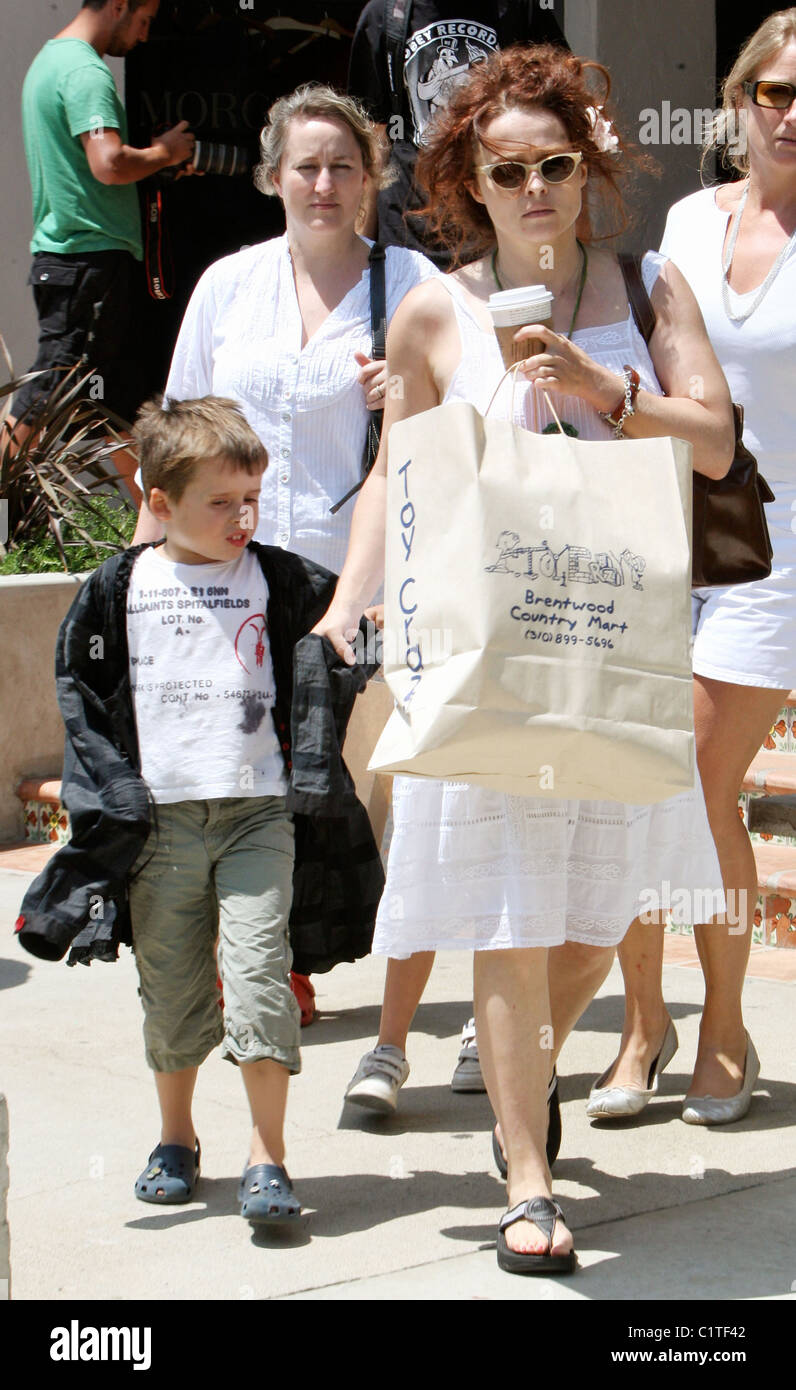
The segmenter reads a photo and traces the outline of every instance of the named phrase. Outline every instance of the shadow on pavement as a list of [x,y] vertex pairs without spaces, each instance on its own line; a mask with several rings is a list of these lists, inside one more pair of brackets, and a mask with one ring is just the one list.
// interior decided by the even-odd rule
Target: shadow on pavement
[[490,1103],[485,1093],[453,1093],[448,1086],[413,1086],[410,1077],[409,1088],[402,1091],[397,1111],[391,1114],[383,1114],[343,1102],[340,1119],[337,1126],[338,1130],[357,1130],[389,1136],[398,1136],[410,1133],[425,1133],[470,1134],[483,1130],[489,1143],[489,1129],[494,1122]]
[[[428,1212],[431,1220],[440,1207],[482,1208],[494,1205],[496,1214],[503,1210],[504,1186],[498,1178],[483,1172],[454,1175],[433,1170],[420,1170],[397,1177],[373,1173],[308,1177],[295,1184],[303,1205],[313,1206],[312,1235],[334,1238],[378,1228],[383,1223],[421,1212]],[[469,1240],[479,1239],[470,1230]],[[486,1239],[495,1237],[493,1230]]]
[[[781,1208],[776,1201],[776,1185],[795,1178],[796,1169],[745,1174],[743,1182],[721,1169],[708,1169],[704,1178],[723,1184],[718,1191],[703,1193],[701,1184],[687,1178],[649,1172],[626,1179],[607,1174],[586,1160],[569,1160],[555,1167],[560,1176],[592,1187],[599,1195],[581,1198],[567,1196],[562,1203],[580,1255],[598,1249],[604,1257],[576,1274],[578,1295],[588,1299],[743,1300],[787,1294],[782,1275],[783,1255],[791,1248],[790,1233],[783,1228],[782,1214],[793,1198],[785,1193]],[[483,1249],[494,1247],[496,1224],[442,1228],[442,1235]],[[610,1200],[628,1207],[635,1189],[639,1196],[648,1191],[654,1183],[657,1205],[651,1210],[648,1202],[617,1214],[604,1211]],[[730,1198],[744,1207],[744,1217],[737,1231],[727,1203],[712,1210],[703,1203]]]
[[[301,1039],[302,1048],[319,1043],[361,1040],[373,1046],[377,1037],[381,1005],[380,1000],[372,1005],[335,1012],[325,1008],[321,999],[319,1017],[311,1026],[302,1030]],[[458,1054],[458,1043],[462,1028],[472,1014],[472,1001],[421,1003],[414,1018],[408,1044],[411,1059],[411,1034],[420,1033],[439,1039],[450,1038],[452,1043],[451,1058],[451,1073],[455,1065]]]
[[12,988],[25,983],[31,972],[31,966],[24,961],[2,958],[0,962],[0,990]]
[[186,1225],[199,1220],[228,1216],[239,1212],[240,1206],[236,1193],[240,1175],[235,1178],[208,1178],[202,1174],[198,1180],[196,1200],[190,1203],[162,1205],[142,1202],[137,1204],[141,1210],[149,1213],[125,1222],[126,1228],[136,1230],[163,1230]]
[[[607,1066],[618,1049],[619,1040],[621,1035],[624,1015],[624,993],[620,993],[613,995],[605,995],[595,998],[576,1024],[576,1031],[616,1033],[616,1051],[607,1057],[603,1066]],[[685,1002],[667,1001],[668,1012],[675,1023],[686,1018],[702,1015],[702,1004]]]

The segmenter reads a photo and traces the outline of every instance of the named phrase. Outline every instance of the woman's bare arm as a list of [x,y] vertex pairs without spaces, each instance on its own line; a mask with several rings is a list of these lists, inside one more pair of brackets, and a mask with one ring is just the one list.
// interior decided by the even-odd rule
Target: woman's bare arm
[[388,383],[380,450],[371,472],[360,493],[353,514],[347,554],[332,604],[313,631],[326,636],[346,663],[353,666],[356,658],[350,643],[356,632],[362,613],[383,580],[386,509],[388,434],[393,423],[439,405],[442,394],[435,375],[435,362],[440,340],[451,325],[452,310],[447,292],[432,280],[415,288],[405,297],[394,315],[387,336]]
[[650,296],[656,313],[656,326],[648,347],[658,379],[666,394],[663,398],[646,393],[636,429],[634,417],[625,433],[632,438],[647,436],[646,420],[662,425],[656,432],[688,440],[693,446],[694,470],[713,478],[725,477],[733,458],[735,438],[731,399],[728,385],[709,339],[697,301],[685,278],[672,262],[666,261]]

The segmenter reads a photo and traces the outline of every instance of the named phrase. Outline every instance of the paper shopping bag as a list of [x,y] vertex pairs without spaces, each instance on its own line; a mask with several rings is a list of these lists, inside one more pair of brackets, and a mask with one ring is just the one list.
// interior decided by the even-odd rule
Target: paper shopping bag
[[691,445],[671,438],[593,441],[532,433],[505,421],[486,419],[467,403],[452,403],[396,423],[390,432],[387,498],[385,605],[385,677],[397,703],[370,761],[373,769],[476,783],[519,794],[652,803],[693,787],[695,774],[690,621]]

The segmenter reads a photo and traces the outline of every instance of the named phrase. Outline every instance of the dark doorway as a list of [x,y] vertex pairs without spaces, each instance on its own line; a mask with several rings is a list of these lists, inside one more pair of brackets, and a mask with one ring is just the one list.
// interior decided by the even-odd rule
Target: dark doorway
[[[743,5],[728,5],[725,0],[717,0],[716,7],[716,105],[720,104],[721,87],[744,44],[770,15],[776,12],[769,0],[749,0]],[[720,182],[726,182],[739,176],[715,158],[713,164],[714,175]]]
[[771,14],[784,7],[773,4],[768,0],[746,0],[743,5],[728,4],[726,0],[716,0],[716,62],[717,92],[744,44]]
[[162,278],[173,292],[170,298],[159,299],[142,292],[141,321],[147,394],[162,389],[184,309],[199,276],[211,262],[244,246],[280,233],[284,226],[280,204],[259,194],[253,187],[250,168],[258,159],[258,135],[270,103],[305,81],[320,80],[345,88],[351,37],[363,0],[284,0],[280,5],[261,0],[164,0],[148,43],[131,52],[126,65],[126,97],[131,143],[148,145],[154,131],[185,118],[199,139],[238,147],[250,172],[147,182],[139,186],[144,231],[155,244],[162,246]]

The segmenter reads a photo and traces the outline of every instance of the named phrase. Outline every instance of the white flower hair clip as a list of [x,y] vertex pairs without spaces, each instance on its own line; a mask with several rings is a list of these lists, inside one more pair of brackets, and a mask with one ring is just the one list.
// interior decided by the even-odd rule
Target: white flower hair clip
[[619,139],[614,130],[612,122],[604,116],[603,108],[588,107],[586,113],[590,120],[592,137],[595,144],[601,152],[616,153],[619,149]]

